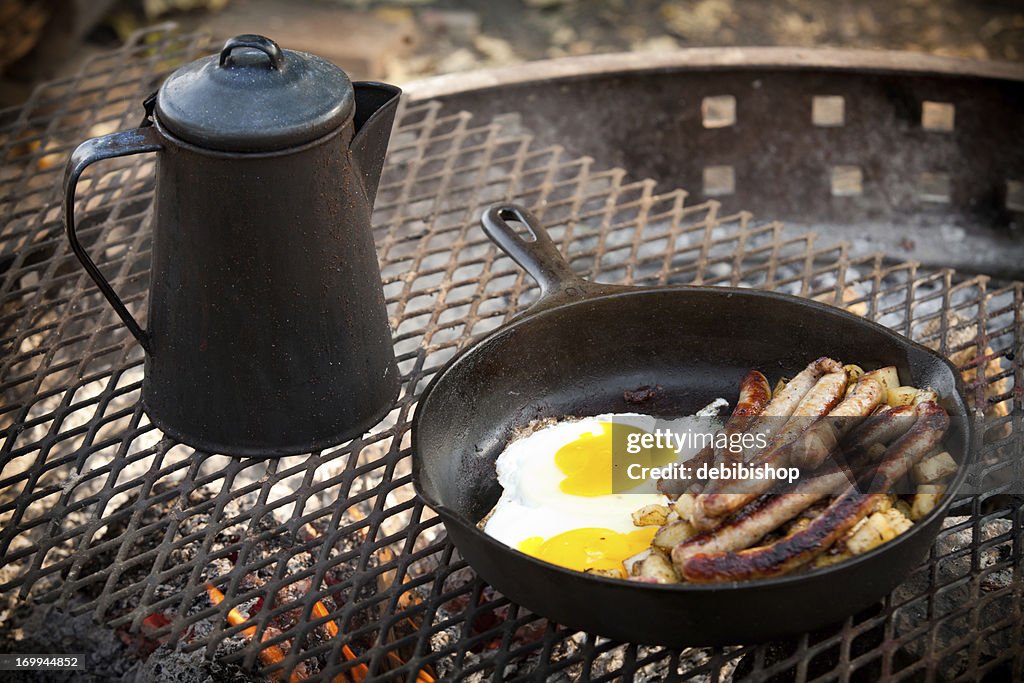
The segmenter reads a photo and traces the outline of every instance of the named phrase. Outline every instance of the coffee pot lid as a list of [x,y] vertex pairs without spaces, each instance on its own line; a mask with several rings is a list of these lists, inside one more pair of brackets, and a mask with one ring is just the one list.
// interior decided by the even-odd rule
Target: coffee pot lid
[[219,54],[191,62],[171,74],[158,91],[155,104],[156,118],[169,132],[187,142],[209,149],[232,152],[269,152],[309,142],[343,125],[352,116],[354,109],[353,87],[346,73],[333,64],[315,55],[280,48],[275,42],[263,36],[247,34],[228,39]]

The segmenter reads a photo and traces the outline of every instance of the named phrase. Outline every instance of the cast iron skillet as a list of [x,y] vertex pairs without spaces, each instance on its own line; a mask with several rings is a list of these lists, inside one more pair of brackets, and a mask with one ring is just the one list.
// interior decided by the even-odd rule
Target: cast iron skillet
[[[412,423],[413,479],[417,492],[440,516],[452,541],[475,571],[510,599],[560,624],[629,642],[682,646],[733,644],[763,640],[814,629],[837,621],[881,599],[918,565],[934,540],[949,504],[965,477],[971,436],[957,370],[941,356],[883,327],[835,307],[782,294],[733,288],[681,286],[631,287],[594,284],[575,276],[546,232],[527,211],[514,205],[488,209],[482,219],[485,233],[540,283],[542,296],[527,312],[456,356],[435,377],[421,397]],[[775,382],[779,376],[791,376],[821,354],[870,368],[892,364],[914,385],[934,387],[953,419],[945,445],[962,465],[941,505],[906,533],[868,553],[827,568],[773,579],[710,585],[651,585],[586,575],[536,560],[488,537],[475,526],[501,495],[493,464],[515,430],[537,418],[633,411],[661,415],[690,415],[718,395],[734,402],[742,376],[755,367]],[[661,385],[660,398],[640,406],[626,404],[622,392],[644,385]],[[509,221],[519,221],[529,232],[522,238]]]

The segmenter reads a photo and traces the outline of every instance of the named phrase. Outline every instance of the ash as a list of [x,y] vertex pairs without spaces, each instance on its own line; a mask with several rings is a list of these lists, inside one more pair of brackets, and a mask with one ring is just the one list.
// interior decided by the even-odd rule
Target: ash
[[[476,594],[475,577],[465,569],[449,576],[444,591],[467,590],[442,605],[434,615],[430,647],[433,652],[445,654],[434,663],[439,681],[457,677],[471,683],[529,677],[539,670],[548,670],[545,680],[551,683],[564,683],[608,676],[614,679],[620,676],[626,662],[627,646],[581,632],[571,632],[525,610],[508,604],[489,610],[473,610],[470,597]],[[637,683],[654,683],[666,680],[672,656],[677,657],[676,670],[681,674],[706,669],[709,673],[690,676],[687,680],[703,683],[715,680],[710,673],[714,650],[706,648],[689,648],[679,651],[658,647],[638,646],[635,660],[646,663],[637,668],[631,680]],[[518,650],[532,647],[531,651],[510,661],[499,672],[495,668],[504,648],[502,642],[509,637],[508,649]],[[481,605],[502,601],[502,595],[486,584],[479,589]],[[719,673],[728,677],[739,663],[739,657],[721,662]],[[460,652],[466,645],[468,623],[468,637],[492,636],[467,651]],[[509,636],[505,624],[510,620],[520,624]],[[555,631],[556,641],[548,648],[546,641]]]
[[[970,668],[970,648],[957,647],[972,626],[969,622],[973,610],[965,607],[975,603],[978,616],[974,629],[997,623],[1012,614],[1014,607],[1011,587],[1014,571],[1012,559],[1014,539],[1013,521],[1004,518],[976,519],[965,516],[953,516],[945,519],[934,551],[941,559],[937,562],[934,581],[927,571],[917,571],[893,593],[893,603],[899,605],[893,615],[896,635],[911,634],[919,624],[937,621],[934,647],[924,638],[915,638],[903,647],[916,656],[924,656],[928,650],[942,652],[949,649],[953,652],[943,659],[945,671],[951,678],[968,672]],[[983,661],[996,658],[1002,652],[1017,645],[1011,641],[1013,629],[1007,628],[979,638],[976,644]],[[977,561],[979,572],[972,571],[972,563]],[[932,599],[926,598],[929,590],[934,592]]]
[[[102,582],[88,584],[66,604],[19,601],[13,592],[3,596],[7,604],[0,604],[0,653],[85,654],[85,671],[48,672],[48,681],[120,681],[124,683],[263,681],[265,677],[245,670],[241,666],[249,640],[244,635],[220,636],[212,654],[200,645],[214,639],[216,631],[227,627],[220,614],[196,620],[195,615],[211,606],[204,591],[190,604],[158,610],[141,604],[137,592],[115,601],[105,617],[130,617],[139,612],[147,615],[139,632],[132,632],[129,623],[114,629],[97,624],[87,607],[105,587]],[[246,558],[245,565],[261,565],[242,576],[241,590],[257,589],[276,579],[278,561],[259,562],[260,558],[278,558],[285,563],[284,582],[273,595],[263,594],[276,605],[293,603],[296,608],[270,619],[270,627],[285,633],[299,620],[303,597],[312,588],[309,579],[288,581],[288,577],[315,565],[320,547],[304,552],[288,552],[294,545],[320,537],[323,531],[309,524],[295,535],[270,514],[251,524],[244,514],[256,502],[254,493],[227,501],[221,517],[244,521],[219,529],[210,547],[211,554],[237,547],[243,538],[260,538]],[[364,600],[374,589],[368,585],[352,598],[349,583],[355,569],[341,563],[327,574],[327,584],[340,584],[338,591],[322,601],[333,612],[349,599]],[[190,585],[190,572],[180,572],[155,587],[150,602],[172,599]],[[233,555],[209,559],[201,575],[205,583],[241,569]],[[181,521],[175,538],[189,538],[215,526],[210,514],[194,514]],[[169,562],[182,567],[199,562],[199,543],[175,546]],[[144,509],[141,522],[145,526],[173,513],[178,501],[173,496],[165,503]],[[116,548],[93,557],[80,570],[83,577],[116,563]],[[175,644],[162,628],[172,621],[176,610],[184,609],[188,625]],[[145,580],[150,568],[144,564],[125,570],[120,580],[130,585]],[[187,504],[192,508],[214,498],[216,490],[202,487],[193,492]],[[339,553],[351,552],[361,541],[353,536],[342,538],[332,550]],[[252,617],[263,598],[255,598],[236,606],[239,611]],[[308,674],[316,674],[319,663],[313,658],[304,662]],[[326,633],[311,634],[309,647],[325,642]],[[105,535],[119,535],[124,531],[113,525]],[[154,614],[163,619],[154,626],[148,621]],[[137,552],[145,552],[145,539],[139,540]],[[279,647],[287,653],[291,643],[287,640]],[[15,676],[4,680],[40,680]],[[122,505],[129,508],[135,500],[129,497]]]
[[128,679],[133,683],[217,683],[224,682],[263,681],[264,678],[245,671],[237,665],[224,663],[218,658],[211,660],[206,658],[203,651],[185,652],[162,646],[136,670],[134,678]]
[[[85,656],[85,669],[81,671],[50,671],[45,674],[50,681],[133,681],[138,661],[125,656],[125,645],[112,630],[97,626],[89,614],[74,615],[55,605],[26,602],[6,609],[0,615],[0,652],[31,654],[76,654]],[[36,672],[5,672],[5,681],[39,681],[41,675]]]

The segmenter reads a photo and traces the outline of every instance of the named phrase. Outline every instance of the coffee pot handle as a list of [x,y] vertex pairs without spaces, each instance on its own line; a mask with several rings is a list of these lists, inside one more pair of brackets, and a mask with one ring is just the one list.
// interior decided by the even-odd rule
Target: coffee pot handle
[[161,150],[162,146],[158,132],[154,127],[147,126],[87,140],[79,145],[70,156],[65,170],[64,183],[64,221],[66,233],[72,250],[88,274],[123,322],[144,349],[150,351],[149,333],[142,329],[78,240],[75,223],[74,204],[76,189],[81,175],[88,166],[101,160]]

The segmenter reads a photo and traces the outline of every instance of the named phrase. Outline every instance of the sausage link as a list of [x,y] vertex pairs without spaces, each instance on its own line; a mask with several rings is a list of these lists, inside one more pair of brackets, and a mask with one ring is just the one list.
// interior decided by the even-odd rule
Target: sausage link
[[850,486],[804,529],[771,544],[737,552],[704,552],[691,555],[676,565],[680,573],[688,581],[700,583],[742,580],[782,575],[804,565],[826,550],[862,519],[873,511],[885,497],[885,492],[907,473],[914,464],[939,443],[949,424],[949,417],[937,403],[927,401],[918,405],[918,417],[911,429],[888,448],[868,488],[875,493],[862,493],[857,486]]
[[[844,458],[835,458],[814,474],[796,484],[791,490],[777,494],[764,494],[742,508],[716,528],[696,535],[677,545],[672,551],[672,559],[679,566],[689,557],[698,553],[733,551],[749,547],[825,497],[838,493],[856,479],[856,472],[868,464],[871,454],[870,448],[859,446],[853,450],[835,446],[832,453],[838,455],[841,450]],[[895,421],[885,430],[872,430],[876,435],[886,440],[872,443],[887,444],[910,428],[913,420],[904,417]],[[907,405],[912,416],[914,409]]]
[[852,388],[840,404],[823,419],[818,421],[797,441],[788,450],[787,463],[806,469],[813,469],[818,467],[835,447],[841,438],[854,427],[864,421],[881,402],[885,393],[885,387],[875,378],[865,375]]
[[887,443],[908,430],[915,420],[917,410],[915,406],[910,405],[893,408],[889,406],[887,410],[877,411],[855,429],[851,431],[843,441],[844,451],[850,453],[866,450],[878,443]]
[[[761,414],[771,397],[771,391],[768,381],[762,373],[753,369],[741,380],[739,396],[735,408],[722,430],[727,434],[740,433],[747,430],[752,420]],[[658,480],[656,486],[661,493],[671,496],[677,496],[689,490],[700,489],[705,484],[694,477],[687,479]],[[714,445],[708,445],[686,463],[691,467],[691,472],[695,472],[703,465],[712,462],[716,456]]]
[[744,419],[754,418],[760,415],[768,404],[771,398],[771,389],[765,376],[757,370],[751,370],[743,379],[740,386],[740,392],[736,407],[733,412],[728,427],[735,421],[739,424],[745,424]]
[[784,386],[777,395],[773,397],[763,411],[763,415],[774,417],[787,417],[793,414],[798,405],[823,375],[841,371],[843,366],[833,359],[826,357],[821,357],[812,362]]
[[[812,389],[824,374],[842,370],[842,366],[835,360],[825,357],[821,357],[811,362],[770,399],[761,412],[760,417],[747,424],[748,432],[755,437],[762,435],[764,441],[768,442],[781,423],[786,422],[780,418],[790,417],[804,398]],[[710,460],[705,460],[696,464],[702,464]]]
[[[790,446],[820,418],[828,414],[841,400],[847,384],[847,371],[840,366],[836,370],[823,375],[797,404],[792,415],[764,451],[751,460],[751,467],[787,466],[785,461],[790,452]],[[717,526],[714,520],[735,511],[772,487],[775,480],[767,477],[762,479],[752,478],[740,480],[723,480],[719,486],[698,496],[695,507],[694,524],[699,529],[705,530]]]

